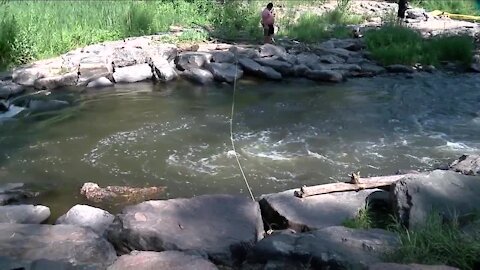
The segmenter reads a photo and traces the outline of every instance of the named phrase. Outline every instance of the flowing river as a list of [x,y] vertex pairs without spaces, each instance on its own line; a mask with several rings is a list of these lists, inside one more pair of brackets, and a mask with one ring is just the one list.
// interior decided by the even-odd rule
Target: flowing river
[[[480,76],[471,74],[455,75],[417,75],[410,79],[403,76],[392,76],[358,79],[335,85],[324,85],[302,81],[275,83],[248,81],[240,82],[237,89],[233,130],[238,154],[255,196],[301,186],[347,180],[349,172],[360,170],[362,176],[393,174],[400,169],[427,170],[448,162],[465,153],[478,153],[480,148]],[[101,185],[166,186],[165,198],[187,197],[210,193],[248,194],[231,149],[229,128],[233,86],[221,85],[198,87],[182,81],[167,85],[146,83],[119,86],[80,93],[62,91],[52,94],[51,98],[66,100],[74,104],[70,108],[52,113],[32,115],[19,120],[0,123],[0,183],[23,181],[49,190],[36,201],[52,208],[52,215],[57,216],[75,204],[86,202],[78,192],[84,182],[95,182]]]

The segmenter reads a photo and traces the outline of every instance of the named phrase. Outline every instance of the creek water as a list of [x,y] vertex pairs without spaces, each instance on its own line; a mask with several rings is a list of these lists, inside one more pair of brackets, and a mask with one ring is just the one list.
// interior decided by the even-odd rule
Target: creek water
[[[356,79],[340,84],[318,84],[300,80],[278,83],[243,81],[238,84],[233,128],[237,151],[255,196],[301,186],[347,180],[349,172],[359,170],[363,176],[392,174],[401,169],[427,170],[449,162],[464,153],[478,153],[480,148],[480,79],[478,75],[426,75],[418,74],[411,78],[396,76]],[[248,195],[235,160],[231,152],[229,126],[233,90],[230,85],[194,86],[182,80],[168,85],[141,83],[79,93],[59,90],[50,97],[67,100],[73,104],[72,108],[47,114],[32,115],[16,120],[1,123],[0,140],[0,183],[23,181],[49,190],[36,201],[52,208],[52,216],[59,216],[76,203],[87,203],[78,192],[84,182],[95,182],[101,185],[166,186],[165,198],[189,197],[202,194],[224,193]]]

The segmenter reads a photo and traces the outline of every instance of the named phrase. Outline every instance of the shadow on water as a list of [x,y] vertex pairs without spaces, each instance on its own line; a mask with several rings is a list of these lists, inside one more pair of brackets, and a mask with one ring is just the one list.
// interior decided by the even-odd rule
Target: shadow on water
[[[234,136],[241,161],[256,195],[307,185],[346,180],[347,174],[354,170],[360,170],[364,176],[390,174],[400,169],[426,170],[447,162],[465,153],[477,152],[480,147],[480,113],[478,106],[480,99],[480,78],[466,74],[457,76],[416,74],[412,80],[397,76],[357,79],[338,85],[318,84],[307,81],[288,81],[280,83],[260,82],[249,80],[239,82],[236,94],[234,125]],[[187,197],[208,193],[247,194],[231,151],[229,128],[233,89],[231,85],[196,86],[184,81],[170,84],[140,83],[78,93],[64,93],[75,106],[50,114],[31,115],[18,121],[3,124],[0,133],[0,158],[1,182],[19,181],[51,186],[51,192],[45,194],[37,200],[51,207],[54,216],[63,213],[75,203],[87,203],[78,192],[83,182],[95,182],[100,185],[167,186],[164,198]],[[101,206],[115,212],[121,207]]]

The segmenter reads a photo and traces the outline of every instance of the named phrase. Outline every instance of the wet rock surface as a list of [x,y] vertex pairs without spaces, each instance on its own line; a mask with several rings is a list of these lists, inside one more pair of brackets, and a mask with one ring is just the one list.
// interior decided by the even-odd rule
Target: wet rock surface
[[114,221],[114,216],[108,212],[104,210],[86,205],[74,205],[68,212],[57,219],[56,224],[76,225],[90,228],[96,232],[97,234],[102,235],[110,224]]
[[480,173],[480,155],[463,155],[458,159],[453,162],[449,165],[449,169],[466,175],[479,175]]
[[174,251],[154,252],[148,251],[134,251],[129,254],[120,256],[107,270],[136,270],[140,269],[144,270],[148,269],[177,270],[216,270],[217,268],[214,264],[203,258],[198,256],[185,254],[185,253]]
[[39,224],[45,221],[49,218],[50,214],[50,210],[48,207],[40,205],[8,205],[4,206],[0,206],[0,223],[7,223],[30,224]]
[[240,263],[244,258],[246,253],[257,241],[263,237],[263,226],[258,204],[246,198],[228,195],[205,195],[187,199],[176,199],[161,201],[149,201],[125,208],[116,218],[113,225],[108,229],[108,238],[120,253],[127,253],[133,250],[163,251],[168,250],[188,251],[201,255],[206,256],[214,262],[219,264],[232,265]]

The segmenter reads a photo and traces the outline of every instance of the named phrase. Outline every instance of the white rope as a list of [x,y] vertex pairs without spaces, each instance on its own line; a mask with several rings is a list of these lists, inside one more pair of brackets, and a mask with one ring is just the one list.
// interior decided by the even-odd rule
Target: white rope
[[251,188],[244,172],[239,159],[235,146],[233,135],[233,125],[234,113],[235,103],[236,87],[238,68],[238,59],[236,59],[235,70],[235,75],[233,85],[233,90],[232,105],[231,109],[230,126],[230,138],[233,152],[237,162],[239,168],[243,178],[252,200],[255,201],[255,197],[254,196]]

